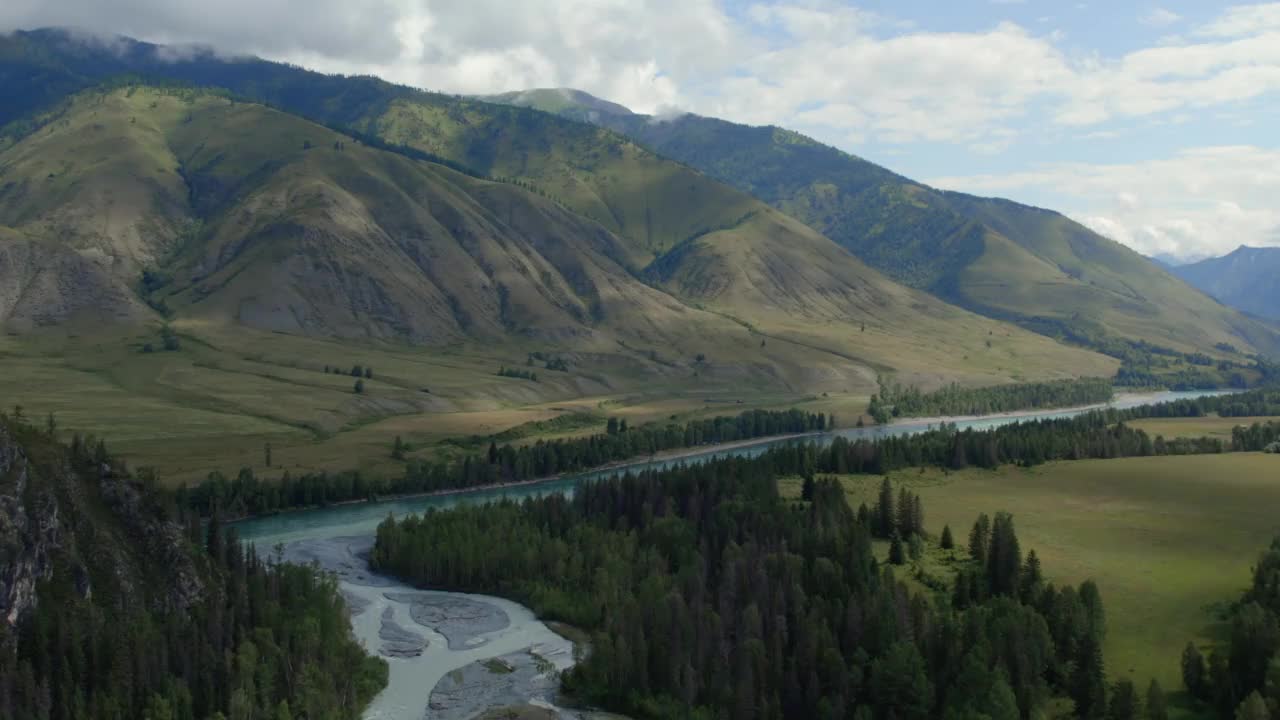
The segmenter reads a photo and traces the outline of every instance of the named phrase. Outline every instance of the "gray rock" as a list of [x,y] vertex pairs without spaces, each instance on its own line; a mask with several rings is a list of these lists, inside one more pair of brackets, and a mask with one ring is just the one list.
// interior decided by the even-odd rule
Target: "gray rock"
[[445,637],[451,650],[464,650],[482,645],[486,642],[480,636],[505,629],[511,623],[506,612],[493,604],[472,598],[434,593],[399,593],[386,593],[387,600],[409,604],[411,618],[419,624],[432,629]]

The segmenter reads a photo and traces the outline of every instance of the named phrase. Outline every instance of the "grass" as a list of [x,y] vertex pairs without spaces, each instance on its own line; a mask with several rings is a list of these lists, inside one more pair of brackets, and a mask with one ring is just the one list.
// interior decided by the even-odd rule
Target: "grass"
[[[1168,690],[1180,688],[1179,656],[1188,640],[1209,644],[1222,637],[1216,610],[1235,599],[1248,586],[1252,562],[1280,528],[1274,509],[1280,501],[1280,457],[1259,454],[1232,454],[1209,456],[1142,458],[1057,463],[1029,470],[1009,467],[996,471],[911,471],[894,474],[891,479],[916,491],[924,501],[927,527],[936,536],[947,523],[962,546],[976,515],[1003,510],[1013,513],[1023,552],[1035,548],[1050,581],[1077,584],[1091,578],[1099,582],[1107,612],[1106,660],[1111,677],[1131,677],[1143,689],[1153,676]],[[842,477],[851,503],[873,502],[881,478],[868,476]],[[788,481],[783,490],[798,494],[798,482]]]
[[1128,423],[1133,427],[1144,431],[1152,437],[1161,436],[1168,438],[1189,438],[1210,437],[1230,441],[1234,427],[1252,425],[1256,423],[1276,420],[1276,418],[1260,417],[1226,418],[1215,416],[1198,418],[1157,418],[1145,419]]

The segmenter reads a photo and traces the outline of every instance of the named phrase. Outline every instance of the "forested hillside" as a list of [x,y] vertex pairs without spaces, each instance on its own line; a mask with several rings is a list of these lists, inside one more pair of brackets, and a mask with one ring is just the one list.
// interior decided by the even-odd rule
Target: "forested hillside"
[[76,436],[68,448],[55,441],[53,423],[38,429],[15,417],[0,416],[0,717],[18,720],[205,720],[209,718],[301,718],[354,720],[387,680],[386,662],[367,656],[351,635],[346,607],[332,578],[318,576],[313,569],[265,561],[214,522],[205,529],[193,518],[184,526],[173,506],[98,443]]

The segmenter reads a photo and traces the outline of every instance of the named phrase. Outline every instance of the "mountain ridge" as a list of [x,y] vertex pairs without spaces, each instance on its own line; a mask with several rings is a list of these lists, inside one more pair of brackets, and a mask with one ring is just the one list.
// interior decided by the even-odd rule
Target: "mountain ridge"
[[1209,351],[1218,343],[1242,344],[1266,353],[1280,352],[1280,336],[1273,328],[1220,306],[1140,255],[1051,210],[1005,200],[934,189],[795,132],[771,126],[754,127],[688,114],[659,121],[642,115],[597,117],[595,121],[751,194],[810,225],[899,282],[925,290],[968,309],[1096,347],[1111,346],[1116,338],[1128,338],[1185,351]]
[[1280,321],[1280,247],[1253,247],[1242,245],[1235,250],[1221,257],[1207,259],[1173,268],[1171,272],[1226,304],[1275,322]]

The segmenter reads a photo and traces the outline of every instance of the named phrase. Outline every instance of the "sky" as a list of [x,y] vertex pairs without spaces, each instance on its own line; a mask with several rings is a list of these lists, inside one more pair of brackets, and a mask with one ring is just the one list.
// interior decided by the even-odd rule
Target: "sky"
[[0,5],[0,29],[65,26],[165,43],[201,43],[227,53],[249,53],[329,72],[372,74],[426,89],[458,93],[490,93],[538,87],[574,87],[647,113],[690,112],[746,123],[783,125],[937,187],[1003,197],[1056,209],[1141,252],[1186,260],[1225,253],[1241,245],[1280,245],[1280,4],[1042,0],[219,0],[5,0]]

